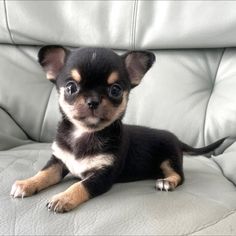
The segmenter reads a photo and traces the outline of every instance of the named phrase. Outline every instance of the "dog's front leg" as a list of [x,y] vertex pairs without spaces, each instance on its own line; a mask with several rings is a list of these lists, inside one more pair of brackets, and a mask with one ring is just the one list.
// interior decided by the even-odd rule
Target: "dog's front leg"
[[61,181],[61,180],[68,172],[68,171],[63,163],[58,159],[54,156],[51,157],[51,158],[42,170],[40,171],[34,176],[30,178],[23,180],[19,180],[14,183],[11,190],[10,195],[14,197],[15,198],[21,197],[21,198],[30,196],[44,189]]
[[113,183],[113,178],[111,172],[111,168],[107,167],[106,168],[91,174],[87,174],[90,176],[81,181],[76,183],[71,186],[65,191],[61,193],[54,195],[51,199],[47,204],[47,207],[49,211],[53,211],[57,213],[61,213],[70,211],[78,206],[82,203],[88,200],[109,190],[111,187]]

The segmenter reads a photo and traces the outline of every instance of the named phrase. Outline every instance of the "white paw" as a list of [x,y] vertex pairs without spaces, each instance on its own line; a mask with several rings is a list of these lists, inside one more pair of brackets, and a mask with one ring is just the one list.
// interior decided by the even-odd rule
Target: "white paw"
[[172,187],[170,182],[166,179],[157,179],[156,184],[156,189],[162,191],[163,191],[163,190],[168,192],[169,190],[173,190],[173,187]]
[[15,198],[23,198],[29,196],[30,196],[36,192],[35,186],[30,182],[32,181],[24,180],[22,181],[16,181],[13,185],[11,189],[10,195]]
[[18,197],[24,198],[24,197],[26,194],[23,188],[21,187],[23,186],[21,186],[16,183],[14,183],[11,190],[10,195],[15,198],[20,198]]

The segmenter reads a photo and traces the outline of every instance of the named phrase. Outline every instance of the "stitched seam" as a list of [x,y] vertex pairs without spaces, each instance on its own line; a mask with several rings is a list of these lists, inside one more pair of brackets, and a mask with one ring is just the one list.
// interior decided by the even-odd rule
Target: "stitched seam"
[[26,131],[16,120],[8,111],[7,109],[1,106],[0,105],[0,110],[1,110],[7,114],[12,120],[13,121],[14,121],[17,126],[18,126],[28,139],[28,140],[32,140],[32,139]]
[[187,235],[196,233],[203,230],[215,225],[219,223],[223,220],[236,213],[236,210],[233,210],[229,212],[224,215],[219,219],[212,223],[207,224],[201,227],[196,230],[189,233]]
[[53,90],[53,85],[49,94],[45,108],[44,113],[42,120],[41,127],[40,131],[39,142],[41,142],[42,133],[44,122],[45,124],[44,120],[45,122],[45,117],[47,110],[50,98]]
[[8,15],[7,9],[6,0],[3,0],[4,7],[5,15],[6,26],[9,34],[10,39],[12,43],[12,44],[16,44],[14,40],[9,26]]
[[205,146],[206,144],[206,140],[205,138],[206,134],[205,136],[206,128],[206,122],[208,109],[209,105],[214,89],[216,81],[216,79],[220,65],[221,65],[221,62],[225,51],[225,47],[223,50],[219,61],[218,64],[215,75],[214,76],[214,83],[210,92],[210,94],[207,102],[206,107],[204,114],[203,130],[203,142]]
[[133,23],[134,15],[135,3],[134,1],[133,7],[131,19],[130,32],[130,38],[129,47],[132,48],[132,44],[133,32]]
[[136,31],[137,19],[138,5],[138,0],[135,0],[134,11],[133,26],[133,44],[132,49],[135,49],[136,47],[136,41],[135,43],[136,37]]
[[130,41],[130,48],[133,49],[135,48],[135,41],[134,43],[135,37],[135,32],[136,24],[135,20],[136,22],[137,13],[136,8],[137,10],[137,0],[134,0],[133,9],[131,22],[131,26]]

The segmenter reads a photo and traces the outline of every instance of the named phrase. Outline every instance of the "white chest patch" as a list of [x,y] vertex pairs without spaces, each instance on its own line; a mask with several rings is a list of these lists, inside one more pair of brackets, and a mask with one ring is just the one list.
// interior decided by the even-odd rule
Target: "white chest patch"
[[53,142],[52,146],[53,154],[54,155],[64,163],[69,170],[73,175],[82,179],[84,178],[83,173],[90,170],[95,169],[100,169],[106,166],[112,165],[114,160],[114,156],[110,155],[103,154],[86,157],[82,159],[76,159],[74,155],[71,153],[62,149],[58,146],[56,142]]

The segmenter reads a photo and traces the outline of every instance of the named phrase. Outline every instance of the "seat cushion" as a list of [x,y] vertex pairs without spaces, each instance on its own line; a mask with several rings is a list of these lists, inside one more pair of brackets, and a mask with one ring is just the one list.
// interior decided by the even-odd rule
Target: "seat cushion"
[[218,224],[222,221],[226,221],[223,228],[218,229],[218,233],[236,232],[236,228],[232,220],[227,221],[227,217],[235,218],[236,200],[236,189],[234,185],[223,176],[221,171],[215,162],[202,156],[190,157],[186,156],[184,159],[184,166],[186,178],[185,183],[172,192],[156,191],[154,187],[156,181],[150,180],[118,184],[115,184],[110,191],[83,204],[71,212],[64,214],[55,214],[47,211],[46,206],[47,200],[55,194],[64,190],[77,180],[71,176],[67,176],[62,183],[51,187],[31,197],[20,199],[12,199],[9,195],[11,187],[15,180],[27,178],[35,174],[44,165],[51,155],[50,144],[42,143],[34,143],[25,145],[6,151],[0,152],[0,200],[1,204],[0,211],[1,218],[0,225],[0,230],[1,234],[20,235],[85,235],[89,234],[94,235],[122,235],[181,234],[188,234],[200,232],[212,232],[214,226],[219,228]]

